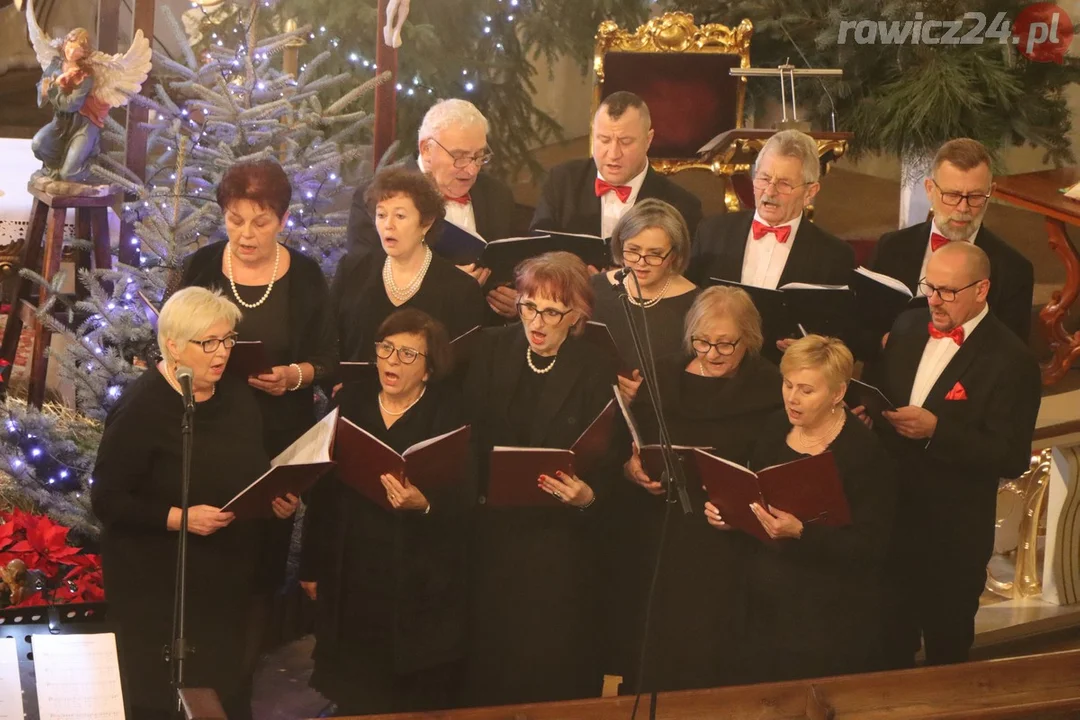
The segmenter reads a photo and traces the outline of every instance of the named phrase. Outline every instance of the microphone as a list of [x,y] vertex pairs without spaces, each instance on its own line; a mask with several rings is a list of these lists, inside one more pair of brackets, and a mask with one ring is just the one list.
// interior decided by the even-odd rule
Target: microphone
[[175,371],[175,376],[181,389],[184,404],[186,409],[190,411],[194,409],[193,372],[191,368],[186,366],[178,366]]
[[[831,131],[836,133],[836,107],[831,94],[822,79],[819,76],[817,79],[828,101],[831,108]],[[778,18],[778,22],[784,34],[803,60],[807,67],[812,69],[813,66],[798,44],[781,21]]]
[[613,276],[613,280],[620,284],[633,272],[632,267],[625,266],[615,271]]

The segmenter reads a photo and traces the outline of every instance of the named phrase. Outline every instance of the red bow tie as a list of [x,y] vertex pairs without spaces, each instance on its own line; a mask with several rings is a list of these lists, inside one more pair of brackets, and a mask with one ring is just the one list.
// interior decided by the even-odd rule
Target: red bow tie
[[933,323],[928,323],[929,336],[934,339],[951,338],[958,346],[962,345],[965,335],[963,326],[957,326],[952,331],[945,333],[937,330]]
[[930,241],[932,252],[935,252],[942,247],[950,242],[948,238],[936,232],[932,232]]
[[631,195],[632,189],[629,185],[613,185],[602,179],[596,177],[594,190],[597,197],[601,197],[610,191],[614,191],[621,202],[626,203]]
[[454,197],[444,196],[444,200],[449,203],[457,203],[461,205],[468,205],[471,201],[470,193],[466,193],[466,194],[460,197]]
[[755,219],[752,224],[752,233],[755,240],[761,240],[767,233],[772,233],[776,236],[777,242],[782,244],[786,243],[790,235],[792,227],[789,225],[778,227],[769,226]]

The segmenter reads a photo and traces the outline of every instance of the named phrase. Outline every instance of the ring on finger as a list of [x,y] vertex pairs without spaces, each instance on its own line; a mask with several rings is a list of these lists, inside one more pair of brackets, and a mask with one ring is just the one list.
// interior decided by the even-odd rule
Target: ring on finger
[[557,499],[562,500],[562,496],[561,495],[558,491],[555,491],[551,494]]

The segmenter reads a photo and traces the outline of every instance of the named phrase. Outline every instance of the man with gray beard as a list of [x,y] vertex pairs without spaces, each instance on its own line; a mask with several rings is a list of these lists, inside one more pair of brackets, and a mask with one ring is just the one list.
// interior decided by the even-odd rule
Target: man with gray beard
[[991,312],[1026,344],[1030,331],[1034,278],[1033,266],[1024,256],[982,225],[983,220],[993,188],[990,154],[982,144],[972,139],[962,138],[949,141],[940,148],[933,161],[932,176],[924,182],[932,206],[933,218],[924,223],[886,234],[878,241],[871,269],[902,281],[919,297],[919,281],[925,277],[929,260],[934,251],[951,242],[970,242],[984,250],[991,264],[988,304]]

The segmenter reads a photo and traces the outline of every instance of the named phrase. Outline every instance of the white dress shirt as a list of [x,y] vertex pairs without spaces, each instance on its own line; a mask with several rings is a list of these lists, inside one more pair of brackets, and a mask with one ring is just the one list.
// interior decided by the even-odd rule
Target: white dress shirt
[[[922,407],[929,393],[961,346],[956,344],[950,337],[936,338],[930,337],[925,347],[914,380],[909,401],[909,405]],[[985,305],[980,313],[962,325],[964,332],[965,342],[988,312],[989,307]]]
[[[473,204],[471,200],[467,203],[460,203],[446,198],[445,204],[446,220],[462,228],[475,235],[479,236],[476,226]],[[419,168],[421,172],[426,172],[422,158],[418,155],[417,159]]]
[[[936,221],[932,221],[931,228],[931,234],[927,238],[927,242],[922,263],[919,274],[918,280],[922,280],[926,275],[928,263],[933,253],[933,251],[930,239],[934,233],[944,235],[936,225]],[[917,285],[915,298],[924,296],[921,287]],[[973,242],[974,238],[978,231],[962,242]]]
[[[648,170],[649,162],[646,157],[645,166],[642,171],[626,183],[631,189],[630,195],[625,203],[620,200],[616,192],[612,191],[606,193],[600,197],[601,207],[601,237],[610,238],[617,223],[630,207],[634,205]],[[598,170],[597,177],[609,183]]]
[[[773,289],[777,287],[797,234],[802,217],[801,213],[795,218],[778,227],[791,226],[791,231],[785,243],[779,243],[775,234],[770,231],[759,240],[754,239],[752,227],[747,237],[742,269],[741,280],[742,284]],[[771,223],[767,222],[755,212],[754,220],[771,227]]]

